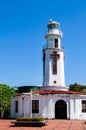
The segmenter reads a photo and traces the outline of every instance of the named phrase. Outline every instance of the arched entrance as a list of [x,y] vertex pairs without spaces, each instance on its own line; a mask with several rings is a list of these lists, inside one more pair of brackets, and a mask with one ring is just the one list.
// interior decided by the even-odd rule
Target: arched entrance
[[61,100],[60,100],[56,102],[55,105],[55,119],[67,119],[67,105],[65,101]]

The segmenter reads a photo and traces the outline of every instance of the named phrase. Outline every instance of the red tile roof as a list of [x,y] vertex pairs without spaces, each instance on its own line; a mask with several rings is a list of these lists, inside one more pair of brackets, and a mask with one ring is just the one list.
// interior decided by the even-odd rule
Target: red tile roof
[[[86,93],[84,92],[78,92],[72,91],[68,91],[54,90],[38,90],[40,91],[32,92],[33,96],[35,94],[45,95],[52,94],[50,95],[59,94],[73,94],[82,95],[86,95]],[[14,94],[14,98],[16,96],[26,95],[30,94],[29,95],[32,93],[28,92],[30,93],[26,92],[28,93],[22,93]]]
[[73,94],[86,95],[86,93],[82,92],[69,91],[65,91],[57,90],[41,90],[39,91],[33,93],[35,93],[42,94],[40,95],[52,94],[52,95],[55,94]]
[[21,93],[16,93],[18,94],[14,94],[13,97],[17,96],[21,96],[23,94]]

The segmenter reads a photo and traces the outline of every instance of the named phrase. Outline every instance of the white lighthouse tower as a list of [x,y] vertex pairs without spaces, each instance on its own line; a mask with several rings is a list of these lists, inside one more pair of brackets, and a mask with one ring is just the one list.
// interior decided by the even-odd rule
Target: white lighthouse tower
[[61,33],[60,28],[60,24],[58,22],[54,21],[53,21],[50,19],[48,26],[48,31],[46,35],[45,34],[46,41],[47,41],[45,46],[43,50],[43,86],[47,86],[43,88],[46,88],[48,85],[48,89],[49,88],[55,89],[53,88],[60,89],[68,89],[65,87],[65,83],[64,68],[64,50],[61,46],[62,31]]

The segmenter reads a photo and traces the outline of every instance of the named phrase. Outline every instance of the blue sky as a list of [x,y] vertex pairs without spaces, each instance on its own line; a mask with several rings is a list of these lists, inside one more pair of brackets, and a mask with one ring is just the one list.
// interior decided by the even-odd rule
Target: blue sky
[[54,20],[59,22],[61,26],[60,27],[64,35],[63,39],[62,40],[62,45],[64,46],[65,50],[65,73],[66,83],[67,87],[68,85],[76,82],[80,84],[86,85],[86,0],[30,0],[32,1],[26,0],[2,0],[4,1],[0,1],[0,83],[4,83],[9,85],[12,86],[33,85],[37,85],[41,86],[43,77],[42,74],[42,50],[43,46],[46,42],[44,36],[47,30],[47,25],[51,17]]

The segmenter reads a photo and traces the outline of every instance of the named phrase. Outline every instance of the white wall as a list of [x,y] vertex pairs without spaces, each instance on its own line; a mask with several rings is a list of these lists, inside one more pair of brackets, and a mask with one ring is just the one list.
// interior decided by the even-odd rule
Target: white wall
[[[62,100],[65,101],[66,105],[67,103],[67,119],[75,119],[79,120],[86,119],[86,113],[82,113],[82,100],[86,100],[86,95],[77,95],[61,94],[56,94],[52,95],[51,94],[47,95],[33,95],[32,98],[32,100],[39,100],[39,113],[34,113],[32,114],[33,118],[35,115],[35,117],[42,116],[42,117],[50,119],[55,118],[55,104],[58,100]],[[23,100],[22,96],[17,96],[12,98],[11,101],[11,118],[15,118],[24,116],[26,117],[30,117],[31,115],[31,97],[29,96],[27,96],[25,95]],[[18,113],[15,113],[15,101],[18,101],[19,103]]]
[[[64,54],[63,50],[59,49],[49,49],[45,51],[45,71],[44,80],[44,84],[42,85],[47,86],[65,86],[65,82],[64,69]],[[55,51],[58,53],[56,54],[60,54],[60,57],[57,61],[57,74],[53,74],[52,69],[52,58],[49,56],[54,53],[52,52]],[[54,81],[56,81],[56,84],[54,84]]]

